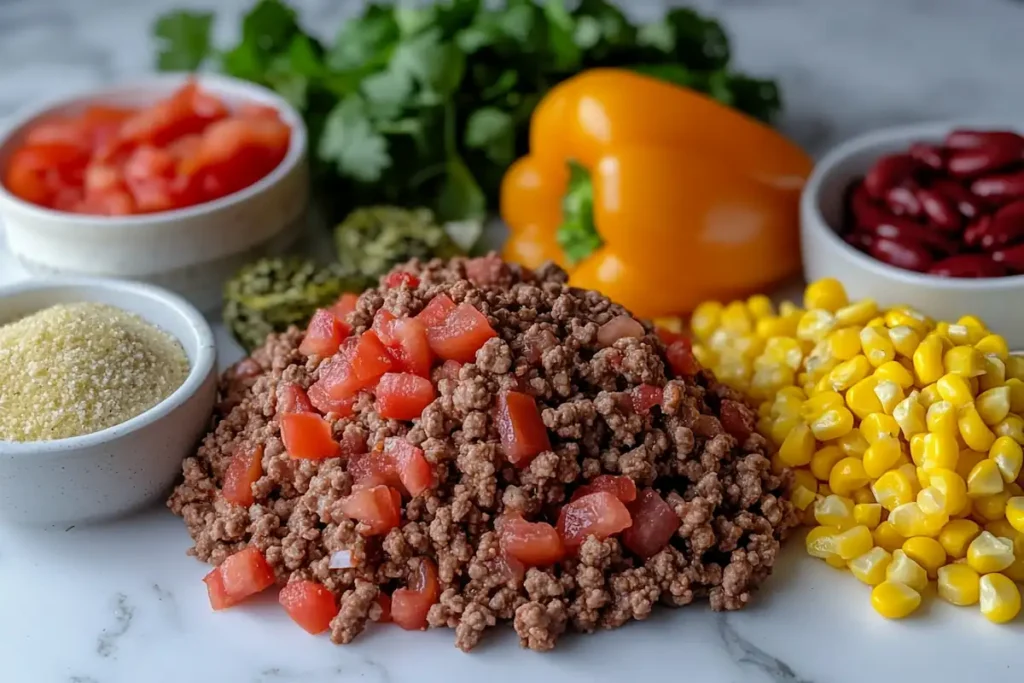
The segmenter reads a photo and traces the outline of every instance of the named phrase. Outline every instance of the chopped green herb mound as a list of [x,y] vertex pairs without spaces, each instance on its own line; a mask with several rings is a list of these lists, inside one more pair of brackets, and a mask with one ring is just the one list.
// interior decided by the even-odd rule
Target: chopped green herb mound
[[249,352],[263,344],[270,333],[284,331],[291,325],[304,326],[317,308],[332,305],[345,291],[360,291],[360,282],[344,276],[338,266],[320,267],[308,260],[293,257],[260,259],[242,268],[225,286],[223,318],[225,324],[242,347]]

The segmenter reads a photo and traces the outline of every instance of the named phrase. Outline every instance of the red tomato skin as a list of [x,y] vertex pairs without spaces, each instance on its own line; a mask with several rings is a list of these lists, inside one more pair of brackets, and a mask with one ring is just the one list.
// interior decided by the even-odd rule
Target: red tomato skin
[[350,333],[351,329],[346,323],[339,321],[333,313],[327,309],[321,308],[314,313],[311,319],[299,348],[300,353],[310,356],[314,355],[323,358],[330,356],[336,353],[341,343]]
[[76,175],[80,183],[88,158],[88,152],[79,147],[73,145],[52,143],[22,146],[12,154],[5,170],[3,181],[8,190],[23,200],[38,204],[47,205],[60,190],[74,185]]
[[321,381],[330,398],[339,400],[351,397],[361,390],[374,386],[382,376],[393,368],[394,363],[387,349],[371,329],[356,338],[351,337],[344,342],[326,369],[321,371]]
[[476,354],[486,341],[497,336],[486,317],[470,304],[464,303],[459,305],[448,315],[443,324],[428,328],[427,333],[428,342],[435,355],[445,360],[455,360],[466,363],[475,361]]
[[565,557],[565,548],[561,538],[554,527],[544,522],[526,522],[519,514],[507,512],[494,523],[498,531],[500,545],[503,553],[527,567],[544,566],[555,564]]
[[590,534],[601,540],[607,538],[628,528],[632,522],[628,509],[616,496],[605,491],[599,491],[587,495],[569,503],[563,507],[556,526],[567,548],[572,549],[578,548]]
[[280,420],[281,436],[290,458],[318,460],[341,456],[341,447],[332,437],[330,424],[317,413],[303,413],[287,413],[281,416]]
[[211,606],[215,610],[225,609],[234,605],[257,593],[261,592],[275,583],[275,576],[272,568],[257,548],[250,546],[227,558],[204,578],[208,590]]
[[400,483],[411,496],[417,496],[436,485],[434,472],[422,449],[411,444],[403,438],[397,437],[389,437],[385,440],[383,454],[392,460],[392,465]]
[[666,547],[678,530],[681,523],[679,517],[667,502],[653,489],[648,488],[641,490],[636,500],[628,507],[633,521],[631,526],[622,532],[622,544],[639,556],[645,559],[656,554]]
[[435,388],[428,379],[409,373],[385,373],[376,387],[377,411],[384,418],[408,421],[418,418],[426,407],[435,400]]
[[410,273],[401,271],[388,273],[384,278],[383,283],[385,287],[392,288],[396,288],[406,283],[410,289],[414,289],[419,286],[420,281],[418,277]]
[[433,561],[427,558],[421,558],[417,573],[413,575],[407,588],[400,588],[394,591],[392,597],[391,616],[394,623],[407,630],[424,630],[427,626],[427,616],[430,607],[438,602],[440,595],[440,587],[437,577],[437,570]]
[[694,356],[687,341],[676,341],[666,346],[665,355],[671,369],[678,376],[692,376],[697,374],[701,370],[701,366]]
[[279,594],[279,602],[292,619],[301,627],[314,636],[329,629],[331,622],[338,613],[339,609],[334,594],[323,585],[314,581],[304,580],[290,583],[283,587]]
[[315,382],[309,389],[307,393],[310,403],[319,412],[324,415],[333,414],[340,418],[348,417],[354,414],[354,406],[358,396],[352,396],[348,398],[339,400],[331,398],[320,382]]
[[588,494],[600,491],[611,493],[624,503],[629,503],[635,500],[637,496],[636,486],[632,479],[623,475],[610,475],[604,474],[596,477],[577,489],[569,500],[574,501]]
[[416,317],[425,327],[429,328],[442,325],[451,313],[456,307],[455,303],[446,294],[438,294],[431,299]]
[[376,312],[371,325],[371,328],[375,333],[382,343],[389,347],[393,346],[395,342],[393,335],[394,326],[397,320],[396,316],[386,309],[382,308]]
[[660,387],[646,384],[642,384],[633,388],[630,394],[631,401],[635,412],[641,415],[645,415],[649,413],[651,409],[661,404],[663,397],[664,390]]
[[380,607],[381,611],[380,617],[377,620],[378,623],[392,623],[391,610],[392,601],[390,596],[383,592],[378,594],[376,601]]
[[225,473],[222,488],[222,493],[225,499],[234,504],[246,507],[251,506],[255,500],[251,487],[262,475],[262,457],[265,449],[261,443],[253,447],[243,446],[236,451]]
[[357,294],[347,292],[342,294],[334,305],[330,309],[340,321],[347,322],[347,318],[356,308],[359,298]]
[[278,389],[278,397],[277,412],[282,414],[289,413],[315,413],[316,411],[309,398],[306,392],[297,384],[291,382],[280,385]]
[[383,535],[401,523],[401,498],[397,491],[386,485],[374,485],[376,486],[354,488],[351,494],[340,501],[339,506],[342,513],[348,517],[364,524],[366,528],[360,532],[365,536]]
[[518,467],[525,467],[538,454],[551,449],[550,440],[534,398],[521,392],[509,391],[499,395],[496,417],[496,426],[499,433],[503,450],[509,462]]

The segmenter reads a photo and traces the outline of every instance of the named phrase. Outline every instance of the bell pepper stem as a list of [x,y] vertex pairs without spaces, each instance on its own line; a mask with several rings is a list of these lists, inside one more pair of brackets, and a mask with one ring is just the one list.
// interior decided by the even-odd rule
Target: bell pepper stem
[[563,220],[556,233],[556,240],[565,253],[570,265],[575,265],[586,258],[603,244],[594,222],[593,204],[594,200],[592,183],[589,171],[577,162],[569,161],[570,177],[566,193],[562,202],[562,212]]

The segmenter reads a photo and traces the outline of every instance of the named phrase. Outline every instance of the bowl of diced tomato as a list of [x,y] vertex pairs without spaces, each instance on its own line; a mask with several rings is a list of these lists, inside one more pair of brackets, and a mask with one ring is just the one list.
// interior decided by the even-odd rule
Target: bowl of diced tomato
[[309,187],[305,127],[299,114],[285,100],[259,85],[219,76],[165,75],[50,102],[17,116],[0,136],[0,215],[11,251],[30,273],[116,277],[146,281],[177,291],[204,309],[218,307],[224,280],[242,264],[258,256],[284,251],[300,236],[305,224]]

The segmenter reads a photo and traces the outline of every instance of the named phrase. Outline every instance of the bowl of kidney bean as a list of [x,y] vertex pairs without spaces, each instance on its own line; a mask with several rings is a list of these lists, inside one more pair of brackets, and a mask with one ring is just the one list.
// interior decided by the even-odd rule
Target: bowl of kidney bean
[[1007,332],[1011,342],[1024,349],[1024,313],[1017,314],[1008,296],[1024,294],[1024,128],[1008,125],[925,124],[883,130],[848,141],[821,159],[804,189],[801,207],[801,232],[805,274],[809,280],[830,276],[841,279],[853,297],[874,297],[881,303],[908,303],[936,317],[953,320],[966,313],[981,314],[991,326]]

